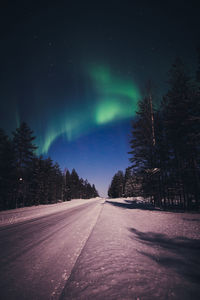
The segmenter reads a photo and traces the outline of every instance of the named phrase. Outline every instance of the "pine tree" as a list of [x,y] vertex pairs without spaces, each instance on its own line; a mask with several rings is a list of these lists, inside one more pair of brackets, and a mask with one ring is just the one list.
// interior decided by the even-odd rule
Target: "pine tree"
[[15,207],[14,189],[16,184],[15,179],[14,160],[14,156],[12,146],[12,144],[8,137],[2,129],[0,129],[0,210],[4,209],[13,208]]
[[79,186],[80,194],[80,198],[85,199],[87,198],[86,191],[86,187],[85,186],[86,184],[84,180],[82,179],[84,178],[80,178],[79,181]]
[[35,139],[34,135],[33,137],[33,132],[24,121],[20,126],[21,127],[17,128],[15,132],[13,132],[13,146],[15,158],[15,165],[17,176],[17,197],[16,201],[17,201],[19,205],[26,205],[31,204],[28,201],[29,185],[29,181],[31,176],[30,171],[30,167],[35,156],[35,150],[38,148],[32,143]]
[[136,192],[135,179],[133,176],[131,168],[126,168],[124,178],[124,196],[126,197],[130,197],[134,196]]
[[154,171],[158,169],[157,165],[156,156],[156,143],[155,130],[154,109],[152,103],[152,96],[150,91],[148,91],[148,95],[141,100],[138,104],[138,108],[137,115],[132,125],[132,137],[130,143],[131,151],[128,153],[131,154],[130,161],[133,165],[131,167],[136,175],[136,177],[138,176],[143,178],[143,191],[147,197],[151,197],[151,200],[155,203],[157,200],[157,192],[155,188],[155,184],[157,185],[155,180]]
[[[166,134],[169,145],[170,155],[170,177],[173,178],[173,183],[174,197],[179,197],[179,201],[184,207],[188,208],[190,205],[190,197],[193,193],[190,187],[194,179],[194,174],[197,170],[195,154],[196,152],[196,147],[194,137],[196,122],[194,122],[196,113],[195,108],[195,95],[191,80],[186,71],[184,65],[180,59],[177,59],[170,70],[170,81],[169,79],[170,88],[165,98],[163,106],[164,121]],[[196,190],[199,188],[197,182],[195,181]]]
[[24,205],[34,205],[54,203],[60,201],[68,201],[74,198],[88,198],[97,197],[98,193],[94,185],[92,185],[86,180],[80,179],[74,168],[71,173],[67,169],[66,174],[62,173],[58,164],[53,162],[51,158],[42,159],[42,156],[38,157],[34,154],[37,148],[33,143],[35,138],[32,131],[31,131],[26,123],[22,123],[13,134],[13,139],[11,142],[2,129],[0,132],[0,209],[4,209],[18,207]]
[[33,132],[28,126],[25,122],[21,123],[21,124],[19,128],[18,127],[14,133],[13,131],[13,144],[15,155],[15,156],[17,167],[20,171],[27,167],[32,160],[35,156],[35,150],[38,148],[32,143],[35,139],[34,135],[33,137]]
[[198,89],[199,89],[198,92],[200,92],[200,48],[199,46],[197,50],[198,58],[198,64],[196,72],[196,81]]
[[145,97],[143,100],[139,101],[138,106],[137,116],[132,125],[133,130],[132,131],[132,138],[130,141],[131,151],[128,153],[131,154],[130,160],[133,168],[138,168],[141,170],[150,169],[154,167],[154,151],[155,139],[153,131],[152,123],[152,119],[151,102],[150,97]]
[[124,178],[124,187],[123,185],[124,195],[125,197],[129,197],[132,195],[133,189],[132,191],[131,181],[132,177],[131,170],[130,168],[126,168]]
[[44,173],[44,162],[42,158],[42,156],[38,157],[36,157],[33,159],[32,168],[32,177],[30,185],[30,190],[29,195],[33,205],[38,205],[41,203],[45,203],[44,197],[45,197],[44,184],[45,176],[46,176]]
[[44,160],[45,166],[44,164],[45,170],[45,172],[44,172],[46,175],[44,181],[45,179],[45,202],[48,203],[53,203],[55,202],[56,192],[54,181],[55,178],[54,177],[53,162],[51,158],[49,156],[48,158]]
[[92,197],[96,198],[94,197],[99,197],[99,194],[97,190],[96,189],[95,185],[93,183],[92,186]]
[[166,206],[168,200],[169,203],[168,192],[169,177],[170,155],[170,151],[168,142],[165,131],[164,121],[162,109],[162,104],[159,111],[158,109],[155,114],[155,133],[156,139],[155,152],[156,164],[158,172],[154,174],[155,179],[158,179],[157,185],[159,196],[160,201],[159,205],[163,205]]
[[66,201],[70,201],[72,198],[71,183],[71,175],[69,171],[70,170],[67,170],[65,176],[65,190],[64,195],[66,196],[64,196]]
[[73,167],[71,174],[70,180],[71,188],[71,195],[72,199],[80,198],[80,184],[79,177],[77,173]]
[[85,191],[86,199],[92,198],[93,197],[93,193],[92,188],[90,183],[86,180],[85,183]]
[[50,158],[44,159],[40,156],[39,158],[35,157],[33,160],[32,173],[32,178],[30,182],[30,186],[29,199],[31,200],[31,204],[33,205],[53,203],[57,202],[62,199],[63,185],[63,175],[58,164],[57,163],[53,164],[52,160]]
[[113,177],[111,183],[108,190],[108,196],[111,198],[118,198],[123,196],[124,190],[123,191],[124,185],[124,176],[122,171],[120,169]]
[[193,128],[191,128],[190,137],[192,141],[194,150],[193,159],[193,167],[194,183],[195,181],[194,187],[196,203],[196,207],[200,207],[200,46],[198,49],[198,67],[196,73],[196,81],[197,87],[195,92],[195,96],[193,98],[193,112],[191,117],[190,115],[190,122],[192,122],[193,123],[189,125]]
[[54,171],[54,177],[55,193],[55,202],[60,201],[58,200],[62,200],[63,196],[62,194],[62,190],[63,180],[62,182],[63,177],[62,172],[61,172],[59,164],[56,162],[53,167]]

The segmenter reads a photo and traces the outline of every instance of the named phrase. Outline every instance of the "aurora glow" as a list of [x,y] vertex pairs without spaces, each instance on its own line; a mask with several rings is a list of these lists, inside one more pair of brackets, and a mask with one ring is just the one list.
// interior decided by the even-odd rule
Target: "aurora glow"
[[1,50],[0,126],[12,139],[12,133],[23,120],[29,125],[36,137],[35,143],[38,147],[38,154],[49,156],[60,164],[62,170],[75,168],[79,175],[95,184],[100,194],[107,196],[107,189],[112,177],[119,169],[123,170],[129,166],[128,155],[131,124],[137,105],[137,100],[142,98],[139,87],[144,90],[148,80],[152,81],[155,88],[155,96],[159,102],[167,90],[168,70],[178,54],[188,66],[197,67],[195,45],[199,45],[200,28],[199,5],[197,1],[190,5],[185,1],[180,2],[175,0],[172,5],[165,1],[160,4],[140,1],[130,1],[129,5],[119,1],[93,4],[80,1],[69,5],[68,1],[48,1],[48,8],[42,1],[36,5],[35,1],[6,1],[1,8],[2,41]]
[[[39,140],[39,153],[44,154],[48,153],[49,149],[54,141],[61,135],[69,141],[73,140],[80,136],[89,132],[96,127],[112,122],[133,117],[137,106],[137,102],[140,97],[140,93],[139,90],[134,83],[129,80],[124,80],[112,74],[110,70],[104,66],[95,66],[90,65],[87,70],[87,75],[89,76],[90,88],[95,93],[92,95],[83,95],[83,99],[78,99],[70,109],[66,106],[57,118],[51,119],[44,136]],[[91,97],[90,101],[85,101],[85,97]],[[79,102],[84,103],[79,107]]]
[[140,97],[139,89],[129,80],[125,81],[114,76],[109,70],[110,69],[100,66],[90,68],[90,73],[97,91],[97,101],[98,101],[95,112],[96,119],[96,124],[99,125],[114,121],[120,119],[128,118],[133,117],[135,112],[137,108],[137,102]]

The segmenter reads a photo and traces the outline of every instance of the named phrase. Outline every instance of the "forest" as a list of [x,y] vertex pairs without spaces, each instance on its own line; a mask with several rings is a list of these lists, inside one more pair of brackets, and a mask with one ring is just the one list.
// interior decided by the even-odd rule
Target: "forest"
[[34,145],[35,136],[33,136],[33,132],[25,122],[22,122],[19,127],[12,134],[12,138],[9,138],[4,131],[0,128],[0,210],[10,209],[14,208],[34,205],[55,203],[59,201],[68,201],[72,199],[79,198],[85,199],[97,197],[98,193],[94,185],[92,185],[86,180],[81,179],[74,168],[70,173],[68,169],[63,174],[58,163],[53,162],[51,158],[44,158],[36,155],[37,146]]
[[180,208],[186,210],[195,209],[199,209],[200,203],[200,100],[200,50],[197,69],[194,76],[190,76],[185,65],[178,57],[170,68],[168,80],[169,89],[159,102],[159,105],[149,83],[144,98],[138,102],[137,114],[132,123],[132,129],[130,141],[130,149],[129,153],[130,166],[124,171],[118,171],[113,177],[108,190],[108,195],[113,198],[139,196],[143,197],[156,206],[167,208]]
[[[200,88],[200,50],[199,52],[199,63],[193,77],[189,75],[187,69],[181,59],[177,58],[171,67],[168,79],[169,89],[159,102],[154,93],[150,83],[147,88],[145,96],[139,102],[136,116],[132,122],[129,157],[130,165],[125,171],[118,171],[113,177],[108,190],[108,196],[112,198],[142,196],[155,206],[167,208],[179,207],[187,210],[192,209],[198,209],[200,205]],[[67,170],[63,173],[58,164],[53,162],[50,158],[44,158],[36,155],[37,147],[34,143],[35,138],[32,131],[26,123],[22,122],[19,127],[12,134],[12,138],[7,136],[3,129],[0,129],[0,210],[26,206],[53,203],[60,201],[67,201],[77,198],[90,198],[99,196],[96,188],[87,181],[80,178],[74,168],[71,173]]]

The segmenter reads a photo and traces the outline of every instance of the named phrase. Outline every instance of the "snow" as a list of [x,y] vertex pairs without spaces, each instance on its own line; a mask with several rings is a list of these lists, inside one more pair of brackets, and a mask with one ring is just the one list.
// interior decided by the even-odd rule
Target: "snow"
[[[200,299],[200,287],[199,283],[200,275],[200,271],[198,267],[200,264],[199,252],[200,248],[200,215],[197,213],[180,213],[166,212],[149,209],[149,207],[141,206],[132,205],[132,199],[109,199],[104,204],[98,220],[75,266],[63,292],[61,299],[136,299],[144,300],[149,299]],[[141,205],[142,199],[136,199]]]
[[[24,223],[25,231],[22,239],[17,238],[20,232],[15,236],[17,245],[26,237],[26,243],[32,253],[27,252],[27,264],[21,264],[22,257],[15,261],[23,270],[23,274],[29,274],[29,270],[33,270],[32,275],[38,285],[38,290],[40,285],[36,278],[48,279],[46,285],[42,284],[45,293],[48,286],[52,285],[51,293],[54,300],[59,294],[59,299],[116,299],[133,299],[142,300],[161,299],[186,300],[191,299],[195,300],[200,299],[200,213],[188,213],[166,212],[159,210],[155,210],[141,198],[113,199],[105,199],[99,198],[86,200],[78,199],[67,202],[49,205],[42,205],[35,207],[21,208],[14,210],[0,212],[0,220],[1,226],[17,223],[52,214],[60,211],[69,210],[68,217],[64,217],[54,224],[50,223],[46,227],[45,220],[38,225],[41,230],[37,230],[34,236],[28,233],[33,231],[32,224]],[[88,203],[93,203],[88,209],[74,213],[72,208]],[[31,246],[35,239],[35,249]],[[34,289],[34,295],[37,294],[37,289]],[[10,244],[14,239],[9,239]],[[17,250],[21,253],[21,247]],[[53,265],[53,273],[50,272]]]
[[[83,205],[87,203],[92,201],[92,199],[73,199],[70,201],[57,203],[55,204],[42,205],[27,207],[19,208],[0,212],[0,226],[6,226],[10,224],[14,224],[25,221],[33,219],[51,214],[75,207],[81,205]],[[94,199],[102,199],[98,197]]]

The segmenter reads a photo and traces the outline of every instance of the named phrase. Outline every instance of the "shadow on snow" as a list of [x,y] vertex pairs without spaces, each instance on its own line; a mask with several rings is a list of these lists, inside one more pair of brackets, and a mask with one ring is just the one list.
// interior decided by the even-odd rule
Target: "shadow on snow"
[[142,202],[138,203],[137,201],[129,200],[125,200],[126,203],[123,203],[115,201],[106,200],[106,203],[113,205],[117,207],[120,207],[126,209],[135,209],[152,210],[157,210],[152,204],[143,202],[142,204]]
[[[174,213],[180,213],[184,214],[186,211],[181,207],[182,208],[172,207],[173,208],[165,207],[156,207],[152,204],[147,202],[138,202],[135,200],[124,200],[126,203],[119,202],[110,200],[106,200],[106,202],[104,203],[112,204],[112,205],[126,209],[135,209],[150,210],[167,212]],[[196,221],[200,222],[200,219],[189,219],[192,221]],[[199,211],[190,211],[190,213],[199,213]]]
[[130,238],[136,239],[140,242],[153,248],[157,250],[157,254],[147,253],[148,252],[138,251],[142,254],[156,262],[164,267],[171,268],[184,277],[195,283],[200,283],[200,239],[191,239],[184,237],[169,238],[167,235],[158,233],[150,232],[142,232],[132,228],[128,230],[135,235]]

